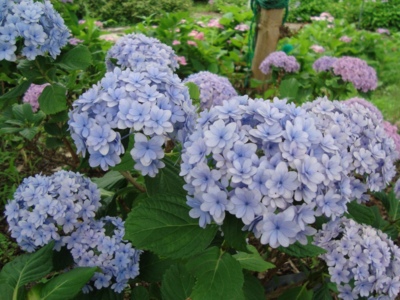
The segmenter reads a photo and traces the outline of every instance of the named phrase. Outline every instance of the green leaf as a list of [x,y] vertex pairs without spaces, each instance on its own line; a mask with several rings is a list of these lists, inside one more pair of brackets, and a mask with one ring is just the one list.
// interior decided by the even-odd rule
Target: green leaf
[[52,259],[54,242],[52,242],[35,252],[30,254],[24,254],[15,258],[15,259],[4,266],[0,273],[0,282],[2,282],[8,286],[8,290],[12,290],[16,299],[19,292],[18,290],[26,284],[40,279],[49,273],[53,269]]
[[38,102],[39,100],[40,109],[47,114],[54,114],[62,111],[67,109],[66,100],[66,92],[67,92],[66,88],[56,83],[45,87],[42,93],[39,97]]
[[313,295],[313,300],[332,300],[331,291],[330,293],[329,287],[327,284],[323,284],[317,289],[316,289]]
[[322,254],[326,253],[326,250],[323,249],[317,246],[311,244],[311,240],[309,238],[309,242],[307,245],[303,245],[298,242],[297,242],[293,244],[288,247],[280,247],[278,248],[280,251],[292,256],[300,258],[309,257],[315,257]]
[[20,135],[29,140],[32,140],[36,135],[39,131],[40,130],[36,127],[33,127],[29,128],[25,128],[19,132]]
[[393,219],[397,219],[400,217],[400,213],[399,204],[400,202],[396,197],[393,191],[393,190],[388,193],[382,192],[380,192],[374,193],[374,196],[380,200],[383,204],[390,217]]
[[164,273],[161,288],[161,292],[163,300],[185,300],[189,298],[192,292],[193,288],[195,284],[195,279],[187,270],[184,265],[178,264],[180,265],[174,265]]
[[190,298],[194,300],[223,300],[244,299],[243,289],[244,279],[241,267],[240,265],[230,254],[222,252],[216,247],[212,247],[205,251],[199,255],[192,257],[186,265],[190,273],[196,277],[196,283]]
[[146,288],[142,286],[137,286],[132,290],[131,299],[132,300],[150,300],[150,297],[148,292]]
[[190,97],[194,102],[195,103],[199,103],[200,99],[200,90],[198,86],[195,83],[191,82],[186,82],[185,84],[188,88]]
[[103,177],[97,178],[92,178],[92,181],[97,184],[98,187],[101,188],[108,190],[112,190],[114,186],[120,182],[125,180],[123,176],[120,172],[116,171],[108,171]]
[[224,234],[224,238],[229,245],[237,251],[248,252],[246,240],[248,233],[247,231],[243,231],[242,229],[244,225],[242,221],[231,214],[226,214],[223,224],[221,228]]
[[154,282],[160,282],[163,276],[167,269],[171,267],[177,261],[165,257],[161,257],[161,258],[157,255],[149,251],[145,251],[140,257],[140,271],[139,278],[143,281],[151,283]]
[[134,143],[134,139],[133,135],[130,135],[129,138],[129,142],[126,148],[125,154],[122,156],[121,161],[119,164],[111,168],[111,170],[118,171],[128,171],[133,170],[134,166],[134,161],[130,152],[133,147]]
[[80,291],[85,284],[92,278],[94,274],[98,267],[77,267],[66,273],[64,273],[53,278],[49,281],[44,284],[41,290],[41,300],[63,300],[70,299],[76,296]]
[[294,288],[288,290],[280,296],[279,295],[278,300],[312,300],[313,295],[313,291],[312,290],[308,290],[304,287],[306,286],[303,286]]
[[18,132],[22,130],[21,128],[9,127],[2,127],[4,128],[0,128],[0,135],[5,134],[10,134]]
[[21,60],[18,64],[17,68],[21,73],[23,76],[31,80],[32,81],[38,78],[42,77],[42,75],[41,70],[38,68],[37,63],[39,63],[35,60],[29,61],[31,60]]
[[78,70],[83,70],[87,68],[92,62],[92,58],[91,53],[87,47],[83,45],[78,45],[63,55],[60,60],[57,64],[61,67],[69,71]]
[[27,90],[31,84],[31,82],[32,81],[28,80],[23,82],[19,85],[17,86],[16,87],[0,97],[0,101],[4,102],[4,101],[12,99],[16,99],[24,94]]
[[63,139],[52,137],[47,137],[46,140],[46,147],[50,149],[55,149],[63,146],[64,144],[62,140]]
[[179,174],[180,170],[179,168],[179,164],[176,164],[168,158],[164,158],[163,161],[165,163],[165,167],[159,170],[159,173],[154,177],[145,176],[145,181],[147,193],[150,197],[161,194],[165,194],[181,196],[186,197],[187,193],[183,188],[185,183],[183,179]]
[[296,97],[299,89],[299,82],[294,78],[289,78],[291,79],[286,79],[281,81],[279,88],[279,92],[281,97],[284,98],[288,98],[292,100],[297,98]]
[[252,271],[261,272],[263,272],[269,269],[275,268],[275,265],[264,260],[260,255],[255,247],[251,245],[247,245],[247,250],[251,253],[240,252],[232,256],[241,264],[242,268]]
[[351,218],[355,220],[358,223],[360,223],[368,225],[373,225],[375,221],[375,217],[374,214],[369,207],[356,203],[358,202],[352,201],[347,204],[348,212]]
[[215,235],[218,227],[210,224],[206,229],[199,227],[198,220],[190,217],[189,212],[190,208],[186,204],[186,198],[182,196],[175,196],[158,194],[154,196],[144,200],[136,207],[130,213],[125,223],[125,238],[131,241],[138,249],[149,250],[161,256],[166,256],[172,258],[179,258],[191,256],[201,252],[209,245]]
[[60,127],[56,124],[52,123],[48,123],[44,124],[44,130],[49,134],[55,136],[62,136],[62,132]]
[[254,276],[248,273],[244,273],[244,282],[243,289],[244,295],[246,300],[256,300],[265,299],[264,288],[259,280]]
[[27,103],[23,103],[25,104],[20,104],[18,105],[16,104],[12,106],[12,111],[14,116],[17,120],[24,121],[31,120],[33,116],[33,113],[31,105]]

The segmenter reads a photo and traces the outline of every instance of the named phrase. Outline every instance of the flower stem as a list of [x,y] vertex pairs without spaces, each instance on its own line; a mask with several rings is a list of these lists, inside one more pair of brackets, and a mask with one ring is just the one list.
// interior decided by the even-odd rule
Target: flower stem
[[145,187],[144,187],[137,182],[136,181],[128,171],[120,171],[121,175],[125,177],[128,181],[129,182],[140,191],[142,192],[146,192],[146,191]]

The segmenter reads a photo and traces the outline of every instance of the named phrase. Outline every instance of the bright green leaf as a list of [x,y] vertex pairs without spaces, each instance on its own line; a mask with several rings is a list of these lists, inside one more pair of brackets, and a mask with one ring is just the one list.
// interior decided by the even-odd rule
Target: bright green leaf
[[39,97],[38,102],[39,100],[40,109],[47,114],[54,114],[62,111],[67,109],[66,100],[66,92],[67,92],[66,88],[56,83],[45,87],[42,93]]
[[359,204],[354,201],[351,202],[347,204],[348,212],[351,218],[355,220],[358,223],[360,223],[368,225],[373,225],[375,221],[375,217],[373,213],[370,208],[364,205]]
[[277,248],[281,251],[291,256],[302,258],[305,257],[315,257],[322,254],[326,253],[326,250],[312,244],[311,243],[310,239],[309,238],[309,242],[307,245],[303,245],[298,242],[297,242],[293,244],[288,247],[281,247]]
[[296,97],[299,89],[299,82],[294,78],[289,78],[291,79],[286,79],[281,81],[279,88],[280,97],[283,98],[288,98],[292,100],[297,98]]
[[251,245],[247,245],[248,252],[251,252],[249,253],[243,252],[239,252],[239,253],[232,256],[241,264],[242,268],[253,271],[259,272],[263,272],[269,269],[275,268],[275,265],[271,263],[264,260],[260,255],[255,247]]
[[19,132],[19,134],[28,140],[32,140],[36,135],[39,131],[40,130],[36,127],[31,127],[33,128],[25,128]]
[[92,62],[92,58],[91,53],[87,47],[83,45],[78,45],[63,55],[58,63],[59,66],[69,71],[78,70],[83,70],[87,68]]
[[149,250],[161,256],[166,256],[172,258],[179,258],[191,256],[202,251],[209,245],[216,233],[217,229],[216,225],[210,225],[205,228],[199,227],[198,220],[190,217],[189,212],[190,208],[186,203],[186,197],[157,194],[143,201],[131,211],[125,223],[125,238],[131,241],[138,249]]
[[194,300],[223,300],[244,299],[243,289],[244,279],[240,264],[229,254],[221,252],[218,247],[212,247],[202,253],[191,258],[186,266],[190,273],[196,277],[196,283],[190,298]]

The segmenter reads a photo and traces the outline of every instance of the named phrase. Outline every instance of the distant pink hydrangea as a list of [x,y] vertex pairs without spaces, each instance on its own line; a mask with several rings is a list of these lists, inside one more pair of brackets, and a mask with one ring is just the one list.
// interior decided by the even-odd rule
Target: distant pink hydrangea
[[199,21],[198,21],[195,23],[202,27],[206,27],[207,26],[203,23],[205,22]]
[[219,23],[219,19],[212,19],[208,22],[207,26],[210,27],[220,28],[222,29],[225,27]]
[[27,91],[25,93],[23,97],[23,101],[24,103],[28,103],[31,105],[33,112],[36,112],[38,110],[39,106],[38,98],[39,98],[45,87],[49,85],[48,83],[40,85],[32,84],[31,84]]
[[80,43],[83,43],[84,41],[80,39],[74,37],[69,39],[69,44],[72,45],[76,45]]
[[290,73],[291,72],[295,72],[299,70],[300,66],[295,57],[293,56],[288,56],[285,52],[281,51],[275,51],[277,52],[273,52],[266,57],[262,62],[259,67],[262,73],[267,74],[271,72],[271,66],[278,67],[276,68],[281,68],[286,72]]
[[181,44],[181,42],[177,40],[174,40],[172,43],[172,45],[177,45]]
[[350,43],[352,40],[353,39],[349,37],[345,35],[346,36],[342,36],[339,40],[346,43]]
[[323,47],[319,45],[313,45],[309,48],[311,49],[315,52],[317,53],[321,53],[325,52],[325,51],[324,47]]
[[242,24],[238,24],[234,29],[240,31],[248,31],[250,27],[246,24],[240,23]]
[[319,15],[321,16],[314,16],[309,18],[313,21],[325,21],[332,22],[334,21],[334,17],[329,13],[328,12],[324,12]]
[[176,57],[177,60],[180,65],[187,65],[187,62],[185,57],[183,56],[180,56]]
[[376,71],[371,67],[363,60],[355,57],[343,56],[335,61],[332,66],[334,75],[341,76],[342,80],[347,82],[351,82],[357,90],[362,90],[360,91],[367,92],[376,89],[378,80],[377,78]]
[[383,121],[384,129],[387,135],[393,139],[396,146],[396,149],[398,153],[398,160],[400,157],[400,136],[398,133],[398,127],[395,125],[394,125],[387,121]]
[[343,101],[344,104],[349,106],[356,105],[360,105],[366,108],[372,112],[377,118],[377,119],[381,121],[383,120],[383,116],[381,112],[375,105],[368,101],[362,98],[354,97],[347,100]]
[[387,29],[383,28],[380,28],[376,29],[376,31],[377,33],[390,35],[390,31]]
[[195,30],[193,30],[187,35],[193,37],[195,39],[200,40],[204,40],[204,34],[203,32],[199,32]]
[[191,40],[187,41],[187,43],[189,46],[193,46],[197,47],[197,43],[194,41],[189,41]]
[[319,72],[323,71],[327,71],[331,68],[333,64],[337,59],[336,57],[326,56],[322,56],[314,62],[312,67],[315,71]]

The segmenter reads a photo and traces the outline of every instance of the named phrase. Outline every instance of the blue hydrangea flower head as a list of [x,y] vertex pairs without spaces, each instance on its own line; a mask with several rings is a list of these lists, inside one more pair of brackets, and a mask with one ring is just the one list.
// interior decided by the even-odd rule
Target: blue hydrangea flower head
[[200,91],[200,109],[202,110],[209,109],[211,106],[220,105],[222,104],[223,100],[228,100],[233,97],[238,95],[237,93],[227,78],[225,77],[214,74],[207,71],[200,71],[202,72],[195,73],[188,76],[183,82],[191,82],[197,85]]
[[139,273],[139,259],[142,251],[136,249],[127,241],[123,239],[125,233],[124,222],[118,217],[104,217],[103,219],[81,223],[70,237],[65,238],[65,242],[68,249],[70,249],[75,265],[81,267],[91,267],[95,266],[100,268],[102,272],[96,272],[91,280],[83,290],[89,291],[94,288],[99,289],[110,287],[117,293],[121,293],[128,284],[128,281],[135,278]]
[[[20,1],[8,1],[0,7],[0,60],[16,61],[17,55],[21,55],[32,61],[38,56],[48,53],[55,59],[60,53],[60,49],[68,43],[70,33],[59,13],[54,9],[50,1],[46,0],[41,2],[30,0],[24,0]],[[17,48],[22,48],[21,53],[16,53]]]
[[174,71],[179,67],[177,56],[171,47],[162,43],[157,38],[148,37],[139,33],[132,33],[119,38],[115,45],[110,48],[106,56],[106,62],[107,70],[111,71],[117,66],[122,69],[129,68],[136,70],[144,69],[148,63],[155,63]]
[[61,246],[63,237],[67,236],[77,228],[80,223],[89,221],[93,219],[97,210],[101,206],[100,199],[100,194],[96,185],[87,178],[78,173],[63,171],[59,171],[50,176],[37,175],[33,177],[25,178],[14,194],[14,198],[8,202],[5,208],[5,214],[11,231],[11,235],[24,250],[31,252],[42,246],[47,244],[51,241],[56,241],[56,248]]

